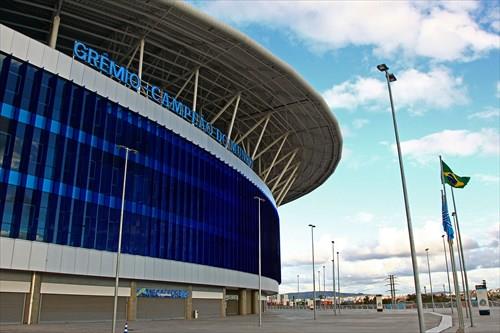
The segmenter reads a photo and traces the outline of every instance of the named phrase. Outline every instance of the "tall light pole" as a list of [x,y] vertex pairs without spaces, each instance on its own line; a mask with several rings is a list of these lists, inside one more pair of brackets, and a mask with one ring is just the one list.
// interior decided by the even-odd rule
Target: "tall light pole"
[[313,319],[316,320],[316,305],[315,303],[316,299],[315,280],[315,272],[314,253],[314,229],[316,226],[312,224],[307,225],[310,227],[311,227],[311,231],[312,251],[312,262],[313,290]]
[[335,278],[335,259],[334,261],[335,256],[334,241],[332,241],[332,275],[333,293],[333,307],[334,315],[337,315],[336,306],[336,297]]
[[121,253],[122,235],[123,227],[124,209],[126,188],[126,184],[129,153],[137,153],[137,150],[125,146],[119,145],[117,147],[120,149],[125,149],[125,160],[123,181],[122,190],[122,198],[121,207],[119,228],[118,243],[117,254],[115,264],[115,279],[114,298],[114,302],[112,324],[112,333],[115,333],[116,327],[117,306],[118,300],[119,274]]
[[337,251],[337,283],[338,289],[337,287],[339,297],[338,308],[338,313],[340,314],[341,299],[340,286],[340,269],[339,252]]
[[429,280],[431,296],[431,299],[433,311],[435,311],[435,306],[433,297],[432,282],[430,269],[429,258],[429,248],[425,248],[427,259],[428,270]]
[[258,297],[259,309],[259,327],[263,326],[262,325],[262,313],[261,309],[262,305],[261,298],[261,203],[265,201],[263,198],[256,196],[253,198],[258,201],[258,261],[259,279],[258,283],[259,289]]
[[299,282],[299,274],[297,274],[297,293],[300,293]]
[[323,264],[323,289],[325,300],[326,298],[326,278],[325,267]]
[[446,267],[448,283],[450,300],[450,304],[452,315],[453,313],[453,306],[452,299],[451,286],[449,274],[448,261],[446,248],[445,241],[445,236],[443,233],[442,237],[443,243],[443,251],[444,249]]
[[389,93],[393,123],[398,155],[401,178],[405,207],[411,254],[416,295],[417,307],[420,333],[424,333],[425,331],[424,316],[421,295],[417,260],[416,256],[410,210],[409,202],[404,171],[403,163],[398,130],[395,113],[390,82],[396,81],[394,74],[388,72],[389,67],[385,64],[381,64],[377,66],[378,70],[385,73]]
[[318,283],[319,297],[321,300],[321,278],[320,274],[321,272],[322,271],[318,270]]

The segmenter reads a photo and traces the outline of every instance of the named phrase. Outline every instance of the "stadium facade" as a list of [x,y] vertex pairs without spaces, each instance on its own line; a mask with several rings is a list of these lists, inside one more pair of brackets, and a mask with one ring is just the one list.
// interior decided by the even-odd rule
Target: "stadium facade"
[[[258,198],[261,198],[262,258],[262,288],[265,295],[276,293],[280,282],[280,224],[277,207],[303,196],[322,184],[334,171],[341,157],[342,140],[338,125],[322,98],[290,68],[245,36],[183,3],[162,1],[58,0],[5,0],[0,9],[0,322],[33,324],[37,322],[111,320],[123,183],[126,176],[118,317],[127,320],[182,318],[191,319],[196,309],[201,317],[256,313],[258,306]],[[127,155],[128,169],[124,168],[126,155],[124,147],[138,151]]]

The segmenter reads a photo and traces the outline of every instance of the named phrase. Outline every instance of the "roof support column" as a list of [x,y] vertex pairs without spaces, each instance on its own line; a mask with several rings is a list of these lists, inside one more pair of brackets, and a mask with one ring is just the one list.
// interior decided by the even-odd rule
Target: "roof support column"
[[294,168],[292,172],[289,176],[276,198],[276,202],[278,202],[282,197],[285,192],[285,191],[294,177],[300,165],[300,161]]
[[199,68],[200,67],[196,68],[195,75],[194,89],[193,96],[193,101],[192,110],[195,111],[196,111],[197,101],[198,85],[199,75]]
[[193,77],[195,73],[194,72],[190,74],[190,75],[185,82],[178,92],[175,97],[175,99],[177,99],[186,87],[190,81]]
[[271,164],[268,169],[265,175],[264,176],[264,181],[265,183],[267,179],[279,155],[286,141],[288,136],[285,136],[276,154],[275,154]]
[[55,49],[57,44],[58,32],[60,24],[60,13],[62,5],[63,0],[59,0],[57,6],[56,11],[53,17],[52,21],[52,25],[50,33],[49,42],[49,47]]
[[288,161],[286,165],[283,169],[280,175],[273,186],[271,190],[273,193],[277,186],[280,182],[284,174],[285,174],[289,167],[291,163],[295,157],[297,153],[297,149],[292,155]]
[[287,132],[276,139],[270,144],[255,156],[255,158],[252,157],[254,160],[260,157],[261,156],[268,150],[272,147],[278,142],[284,138],[282,137],[288,136],[289,134],[289,132]]
[[255,156],[257,152],[261,141],[264,133],[266,129],[270,119],[271,115],[268,115],[265,122],[262,130],[260,134],[257,142],[253,153],[252,155],[252,159],[255,160]]
[[239,104],[241,96],[240,92],[237,96],[235,106],[233,113],[227,136],[226,147],[226,149],[229,145],[233,128],[236,116],[238,109]]
[[277,203],[277,206],[280,206],[282,202],[286,196],[286,195],[297,178],[297,176],[295,176],[288,186],[284,192],[282,196]]
[[213,118],[210,122],[212,125],[225,111],[234,101],[237,97],[238,96],[235,96],[231,98],[226,104]]
[[138,74],[138,78],[142,80],[143,61],[144,51],[145,42],[144,38],[145,37],[141,38],[139,46],[139,55]]
[[257,122],[244,134],[235,142],[238,144],[239,144],[250,134],[264,121],[268,118],[264,117]]

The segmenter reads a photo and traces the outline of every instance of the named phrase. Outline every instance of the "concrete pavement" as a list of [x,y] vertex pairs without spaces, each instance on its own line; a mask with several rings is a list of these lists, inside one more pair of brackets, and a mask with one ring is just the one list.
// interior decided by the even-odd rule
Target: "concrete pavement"
[[[369,333],[373,332],[388,333],[409,333],[418,331],[417,315],[414,310],[377,313],[372,310],[344,310],[340,316],[335,317],[331,311],[319,311],[316,322],[312,320],[312,311],[306,310],[277,310],[263,313],[263,327],[259,330],[258,323],[258,315],[228,317],[220,319],[201,319],[189,321],[181,320],[157,321],[136,321],[128,323],[128,332],[133,333],[158,333],[162,332],[189,333],[195,332],[242,333],[258,332],[275,333],[302,333],[306,332],[323,333]],[[6,325],[0,326],[0,332],[5,333],[104,333],[110,332],[110,322],[91,323],[51,324],[42,324],[30,326],[14,325]],[[438,327],[441,317],[430,314],[426,314],[426,328]],[[124,322],[120,322],[118,332],[123,332]]]

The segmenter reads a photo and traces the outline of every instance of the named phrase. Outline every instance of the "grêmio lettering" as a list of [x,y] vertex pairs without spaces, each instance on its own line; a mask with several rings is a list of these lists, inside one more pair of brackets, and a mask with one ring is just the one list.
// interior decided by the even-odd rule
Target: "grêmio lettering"
[[137,74],[129,71],[127,67],[118,65],[114,60],[109,58],[105,53],[101,54],[79,41],[74,41],[73,57],[85,63],[98,70],[102,73],[117,80],[124,85],[136,91],[140,91],[146,95],[149,99],[168,109],[204,132],[215,140],[220,144],[226,147],[236,156],[251,168],[253,165],[253,160],[237,143],[232,140],[228,140],[227,135],[209,122],[201,115],[174,97],[170,96],[167,91],[141,80]]

